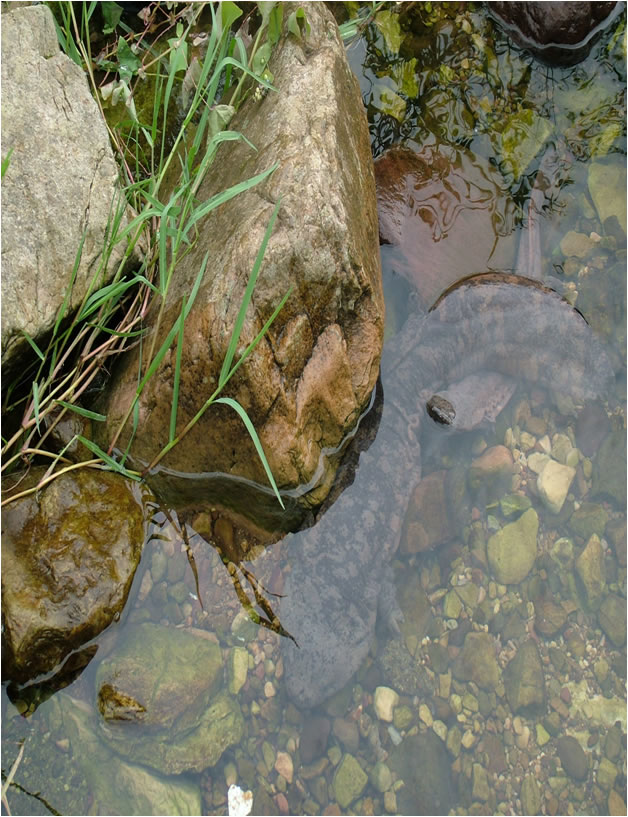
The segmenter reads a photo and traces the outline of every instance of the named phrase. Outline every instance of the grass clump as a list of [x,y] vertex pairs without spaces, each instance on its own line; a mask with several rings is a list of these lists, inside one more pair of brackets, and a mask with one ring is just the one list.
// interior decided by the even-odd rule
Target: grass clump
[[[157,465],[216,401],[235,409],[251,436],[277,498],[281,499],[257,434],[244,409],[233,399],[221,395],[228,382],[266,333],[290,294],[286,293],[258,335],[235,361],[235,351],[280,203],[276,205],[257,256],[233,331],[216,390],[184,429],[176,429],[183,330],[210,259],[205,255],[191,291],[183,296],[179,315],[158,350],[154,346],[168,294],[178,264],[197,242],[199,222],[215,208],[266,180],[277,165],[201,202],[198,191],[222,142],[242,140],[254,148],[244,135],[227,127],[238,107],[249,93],[275,92],[267,62],[285,24],[292,36],[307,36],[307,18],[301,8],[284,21],[281,3],[258,3],[257,30],[253,38],[247,32],[253,18],[249,14],[235,34],[232,29],[243,13],[236,4],[227,0],[221,3],[149,4],[141,11],[143,26],[141,32],[132,31],[117,3],[97,4],[52,3],[60,43],[67,54],[85,70],[101,110],[115,102],[124,112],[115,126],[107,126],[121,164],[122,194],[112,203],[106,239],[99,266],[78,309],[70,315],[69,304],[83,249],[80,242],[64,299],[47,343],[26,335],[36,361],[6,389],[2,411],[22,416],[17,429],[1,441],[4,473],[43,459],[51,464],[34,491],[66,471],[79,467],[109,468],[137,481],[144,476],[128,467],[129,448],[119,455],[114,448],[127,420],[137,427],[140,396],[171,346],[176,343],[174,386],[168,443],[155,457],[147,470]],[[107,418],[89,408],[88,396],[112,358],[143,340],[143,319],[156,299],[159,304],[156,323],[134,398],[106,451],[79,433],[58,452],[51,441],[54,428],[71,412],[96,423]],[[110,280],[102,284],[113,249],[122,242],[126,252]],[[92,55],[93,30],[100,14],[105,44],[97,56]],[[94,456],[76,464],[68,455],[69,447],[78,441]],[[151,102],[139,111],[134,101],[146,82],[152,90]],[[142,248],[144,260],[139,270],[126,272],[137,246]],[[128,203],[136,215],[125,222]],[[4,504],[28,492],[13,493]]]

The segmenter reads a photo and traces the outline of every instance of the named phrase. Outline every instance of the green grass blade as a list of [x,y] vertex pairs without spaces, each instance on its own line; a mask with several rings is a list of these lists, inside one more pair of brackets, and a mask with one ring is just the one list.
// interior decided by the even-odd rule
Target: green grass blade
[[42,362],[45,361],[45,356],[44,354],[34,340],[26,331],[22,329],[22,333],[34,351],[41,360]]
[[89,315],[96,311],[105,303],[109,301],[117,301],[130,288],[136,285],[136,279],[134,278],[129,280],[123,279],[115,283],[110,284],[98,290],[91,295],[85,304],[78,318],[79,321],[85,320]]
[[232,65],[254,79],[257,83],[270,90],[277,91],[277,88],[259,75],[252,71],[247,67],[231,57],[224,57],[217,65],[209,86],[209,93],[210,97],[214,98],[222,72],[228,65]]
[[222,397],[215,400],[216,403],[226,404],[235,410],[241,418],[254,444],[259,457],[261,461],[274,492],[282,508],[286,509],[280,495],[262,446],[256,431],[244,408],[234,399],[227,397]]
[[168,287],[167,240],[171,232],[171,216],[176,214],[180,211],[177,202],[183,191],[179,191],[176,195],[173,195],[163,210],[160,217],[159,236],[159,263],[160,295],[164,296]]
[[176,355],[174,376],[169,435],[169,442],[173,441],[176,435],[176,424],[178,407],[181,365],[185,320],[186,297],[182,297],[182,307],[179,322],[179,326]]
[[11,147],[8,152],[6,156],[2,160],[1,165],[1,169],[0,178],[4,178],[6,172],[10,164],[12,154],[15,147]]
[[[154,375],[176,335],[179,328],[179,316],[174,324],[137,388],[136,397],[137,398],[150,378]],[[184,318],[187,318],[197,294],[207,265],[209,253],[206,253],[198,273],[184,311]]]
[[83,408],[81,407],[62,400],[55,400],[56,403],[80,415],[89,419],[102,422],[106,420],[106,416]]
[[86,227],[81,236],[78,249],[75,258],[69,284],[66,290],[63,302],[58,312],[53,332],[53,339],[57,335],[59,327],[67,312],[68,307],[82,255],[83,248],[86,236],[87,229]]
[[191,228],[202,218],[217,207],[230,200],[241,193],[247,191],[261,182],[274,172],[278,166],[277,162],[269,168],[261,173],[231,187],[214,196],[207,201],[196,210],[186,225],[184,233],[186,239]]
[[107,464],[111,469],[127,478],[137,481],[141,481],[141,476],[135,472],[129,471],[105,452],[94,442],[78,434],[78,439],[84,446]]
[[292,293],[294,287],[291,287],[282,299],[253,341],[248,345],[237,362],[228,373],[223,385],[225,385],[249,355],[255,348],[260,341],[265,335],[279,313]]
[[270,219],[253,266],[231,336],[228,348],[219,376],[219,389],[223,386],[229,374],[246,315],[261,266],[264,254],[276,220],[282,199],[278,199]]
[[159,207],[150,207],[143,210],[140,214],[133,218],[125,228],[119,233],[118,240],[121,241],[135,229],[147,222],[154,216],[160,216],[164,206]]
[[138,337],[147,331],[147,327],[140,329],[127,332],[118,331],[99,324],[88,322],[88,326],[99,330],[107,334],[122,338],[127,338]]

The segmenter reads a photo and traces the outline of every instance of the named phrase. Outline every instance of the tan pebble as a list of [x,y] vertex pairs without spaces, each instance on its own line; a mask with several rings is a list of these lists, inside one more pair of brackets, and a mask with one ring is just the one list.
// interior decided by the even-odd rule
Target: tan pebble
[[530,731],[528,726],[524,724],[521,734],[517,735],[516,739],[516,743],[519,749],[526,749],[528,745],[530,736]]
[[276,691],[274,685],[269,681],[267,681],[264,686],[264,693],[266,698],[270,698],[276,696]]
[[615,815],[626,815],[626,804],[620,794],[618,794],[615,790],[611,790],[608,797],[608,813],[611,817],[615,817]]
[[376,688],[374,699],[374,707],[377,717],[381,720],[388,722],[392,722],[393,718],[393,709],[398,704],[399,696],[396,691],[388,687],[381,686]]
[[422,703],[419,708],[419,719],[429,727],[431,727],[433,723],[433,719],[432,714],[428,706]]
[[390,790],[384,793],[384,806],[387,813],[392,814],[397,814],[397,806],[396,795],[394,791]]
[[283,793],[278,793],[275,797],[275,802],[280,814],[285,815],[289,814],[289,805],[287,799]]
[[522,735],[523,725],[522,719],[519,716],[515,716],[512,722],[513,730],[518,735]]
[[285,779],[288,784],[292,783],[293,775],[293,762],[291,757],[287,752],[277,752],[277,757],[275,763],[275,770]]
[[469,749],[474,745],[476,741],[476,737],[474,735],[472,731],[468,730],[463,734],[462,740],[462,744],[465,749]]
[[225,765],[224,771],[226,787],[236,784],[237,780],[237,769],[234,763],[230,762]]

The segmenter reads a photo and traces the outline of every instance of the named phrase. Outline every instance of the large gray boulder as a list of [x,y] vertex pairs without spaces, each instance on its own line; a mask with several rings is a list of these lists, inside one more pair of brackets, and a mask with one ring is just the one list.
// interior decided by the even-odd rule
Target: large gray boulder
[[[236,398],[247,411],[258,432],[278,484],[289,489],[308,482],[315,473],[323,448],[337,445],[356,422],[373,389],[378,375],[384,322],[374,178],[367,124],[358,82],[350,70],[334,18],[323,3],[307,3],[306,11],[311,30],[304,40],[286,32],[274,52],[269,66],[279,93],[269,92],[259,101],[251,94],[229,126],[247,136],[258,150],[242,142],[224,143],[197,195],[201,201],[278,163],[278,169],[263,183],[214,210],[201,224],[198,244],[179,264],[166,302],[156,350],[180,313],[182,296],[189,293],[206,251],[210,260],[201,288],[186,322],[183,347],[178,422],[179,430],[194,416],[215,387],[244,291],[276,201],[283,200],[241,336],[240,350],[255,337],[284,294],[293,286],[293,293],[267,336],[229,384],[226,393]],[[189,434],[162,461],[169,469],[196,474],[214,470],[266,483],[265,473],[238,416],[227,406],[216,406],[206,413]],[[172,348],[140,399],[139,425],[130,453],[140,464],[149,462],[167,442],[176,350]],[[138,349],[125,359],[114,380],[104,410],[108,417],[99,441],[107,445],[137,390]],[[128,426],[119,443],[125,445],[130,433]],[[330,482],[331,466],[327,464],[326,485]],[[286,4],[284,21],[294,8]],[[147,320],[155,324],[156,308]]]
[[29,348],[22,331],[37,339],[52,328],[69,286],[77,251],[84,232],[83,250],[70,301],[70,311],[80,304],[94,275],[99,274],[95,288],[100,288],[119,266],[127,246],[118,243],[103,270],[99,269],[113,198],[120,195],[117,169],[107,131],[82,69],[60,51],[51,10],[43,5],[16,8],[2,15],[2,159],[12,151],[2,185],[2,373],[17,366],[22,351]]

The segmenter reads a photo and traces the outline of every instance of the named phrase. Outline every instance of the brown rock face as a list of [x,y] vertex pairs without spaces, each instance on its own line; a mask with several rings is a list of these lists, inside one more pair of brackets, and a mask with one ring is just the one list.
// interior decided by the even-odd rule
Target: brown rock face
[[[114,473],[82,469],[59,477],[38,493],[16,500],[2,512],[2,598],[4,678],[24,682],[53,669],[72,651],[102,631],[123,608],[139,561],[144,539],[144,514],[140,497],[135,486]],[[43,468],[29,474],[29,479],[39,480],[44,472]]]
[[[322,3],[309,3],[306,12],[312,31],[304,41],[287,34],[278,46],[269,64],[279,93],[270,92],[259,102],[250,96],[229,127],[246,135],[257,148],[256,152],[243,142],[224,142],[197,196],[201,201],[278,163],[278,168],[267,181],[217,208],[201,224],[198,244],[178,266],[155,348],[159,346],[180,312],[182,296],[189,292],[206,251],[210,259],[204,280],[185,327],[178,421],[178,430],[194,416],[215,387],[242,297],[275,202],[283,198],[241,337],[240,350],[255,337],[284,294],[292,287],[293,293],[269,333],[229,384],[226,393],[240,401],[256,427],[278,485],[289,488],[308,482],[314,474],[323,448],[336,445],[354,425],[377,380],[383,334],[384,310],[379,257],[375,192],[368,129],[358,82],[350,71],[333,17]],[[221,472],[267,483],[263,469],[238,416],[226,405],[210,409],[181,443],[162,461],[168,468],[188,473]],[[175,352],[173,348],[141,397],[139,427],[130,453],[138,461],[148,463],[167,442]],[[131,356],[117,374],[106,408],[108,422],[100,442],[108,444],[136,389],[138,358]]]
[[390,148],[375,163],[380,239],[382,250],[384,264],[407,279],[417,290],[425,307],[429,307],[447,287],[466,276],[492,269],[506,269],[513,266],[514,248],[511,236],[514,225],[512,204],[499,173],[487,163],[463,149],[442,145],[424,147],[419,153],[401,145]]
[[573,65],[587,56],[597,36],[621,11],[623,3],[609,2],[494,2],[489,4],[490,10],[505,24],[509,33],[518,44],[529,50],[540,59],[550,64],[563,65]]

